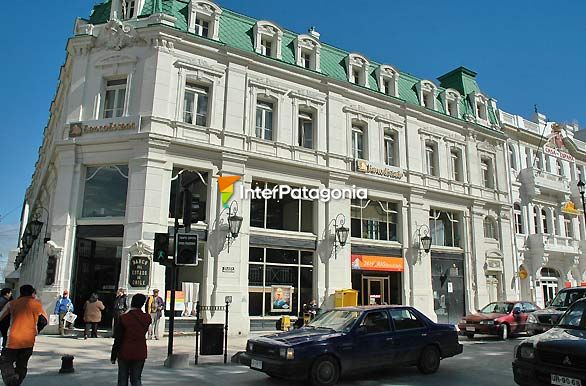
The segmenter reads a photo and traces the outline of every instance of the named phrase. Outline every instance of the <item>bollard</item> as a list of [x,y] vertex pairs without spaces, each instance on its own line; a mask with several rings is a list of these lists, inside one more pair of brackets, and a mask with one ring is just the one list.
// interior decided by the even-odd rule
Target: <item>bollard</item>
[[69,373],[73,373],[74,369],[73,364],[74,356],[70,355],[65,355],[61,357],[62,363],[61,368],[59,371],[60,374]]

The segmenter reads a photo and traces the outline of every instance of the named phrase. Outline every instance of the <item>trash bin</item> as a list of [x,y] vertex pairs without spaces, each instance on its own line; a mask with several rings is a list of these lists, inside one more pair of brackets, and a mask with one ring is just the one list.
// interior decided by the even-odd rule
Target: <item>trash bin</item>
[[357,306],[358,296],[358,291],[353,289],[347,289],[343,290],[335,290],[335,307]]
[[289,315],[283,315],[280,319],[281,322],[280,327],[281,330],[286,331],[290,330],[291,326],[291,319]]
[[224,324],[202,324],[201,327],[201,336],[200,351],[200,355],[223,355],[224,331]]

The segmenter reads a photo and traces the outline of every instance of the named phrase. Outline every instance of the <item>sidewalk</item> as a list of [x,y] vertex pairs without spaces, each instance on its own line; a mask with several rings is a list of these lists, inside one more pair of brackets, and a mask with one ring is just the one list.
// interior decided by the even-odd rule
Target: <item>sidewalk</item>
[[[117,366],[110,363],[110,350],[113,342],[112,338],[97,338],[85,340],[81,338],[42,335],[38,337],[34,352],[29,362],[29,371],[23,386],[64,386],[71,385],[80,386],[117,385]],[[148,357],[143,374],[143,385],[235,385],[241,380],[259,377],[259,374],[241,366],[230,364],[230,357],[240,351],[244,351],[247,337],[228,337],[228,365],[223,365],[223,356],[200,356],[198,366],[194,365],[195,336],[183,336],[174,338],[174,353],[190,353],[190,368],[178,370],[165,368],[163,363],[167,355],[167,339],[148,341]],[[74,364],[75,374],[58,374],[61,364],[61,355],[70,354],[75,357]],[[258,383],[265,383],[261,375]]]

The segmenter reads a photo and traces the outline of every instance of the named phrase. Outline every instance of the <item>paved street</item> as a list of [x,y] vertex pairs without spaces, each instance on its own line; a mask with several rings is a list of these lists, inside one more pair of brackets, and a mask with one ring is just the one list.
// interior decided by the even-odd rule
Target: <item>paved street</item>
[[[442,361],[439,372],[430,376],[423,376],[414,368],[388,370],[377,373],[353,376],[342,380],[339,385],[414,385],[478,386],[491,385],[505,386],[513,385],[511,366],[513,349],[518,339],[503,342],[494,338],[476,339],[472,342],[463,337],[464,353],[457,357]],[[29,375],[24,384],[32,386],[74,386],[115,385],[117,366],[109,363],[109,350],[113,340],[106,338],[86,340],[48,336],[41,336],[29,365]],[[273,380],[263,374],[242,366],[222,364],[222,357],[201,357],[200,366],[182,370],[171,370],[163,367],[162,363],[166,353],[166,340],[149,342],[149,359],[143,375],[143,385],[150,385],[261,385],[272,386],[296,384],[290,382]],[[58,375],[61,355],[70,353],[75,356],[75,374]],[[176,337],[176,352],[193,352],[194,337]],[[244,347],[245,339],[233,339],[230,345],[232,354]]]

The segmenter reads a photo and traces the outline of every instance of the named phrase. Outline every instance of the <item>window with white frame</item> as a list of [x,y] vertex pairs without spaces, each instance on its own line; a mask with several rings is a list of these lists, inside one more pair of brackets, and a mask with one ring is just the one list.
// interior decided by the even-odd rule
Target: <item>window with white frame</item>
[[435,109],[434,96],[433,92],[425,91],[423,93],[423,102],[425,107],[429,109]]
[[565,236],[569,238],[573,238],[574,237],[574,233],[572,221],[572,217],[568,214],[564,214],[564,222]]
[[492,217],[488,216],[486,216],[484,220],[484,236],[485,238],[498,240],[498,227],[496,222]]
[[488,121],[488,100],[485,96],[480,93],[476,92],[472,92],[469,96],[471,102],[474,107],[475,114],[477,119],[484,121]]
[[267,21],[259,21],[254,25],[255,45],[255,51],[260,54],[278,59],[281,59],[281,53],[282,33],[281,29],[274,24]]
[[540,233],[539,224],[539,208],[536,206],[534,206],[533,209],[533,223],[535,231],[535,233]]
[[124,113],[126,95],[127,81],[126,77],[121,79],[117,79],[107,80],[105,92],[103,114],[103,118],[111,118],[122,117]]
[[353,199],[351,202],[351,233],[352,237],[375,240],[398,241],[398,212],[396,203],[378,200],[364,199]]
[[459,181],[463,181],[462,152],[461,150],[455,147],[450,148],[451,174],[452,180]]
[[485,157],[481,157],[481,165],[482,181],[484,188],[494,188],[494,172],[492,164],[492,159]]
[[533,166],[533,161],[531,155],[531,149],[529,148],[525,148],[525,157],[526,167],[528,167],[528,168]]
[[347,68],[349,81],[355,84],[368,87],[369,82],[368,81],[369,62],[362,56],[358,54],[349,54],[346,59]]
[[309,35],[304,34],[298,36],[294,41],[295,54],[297,65],[315,71],[320,71],[320,58],[321,46],[317,38]]
[[477,115],[479,119],[483,120],[487,120],[487,111],[485,103],[478,101],[476,105],[477,111]]
[[201,18],[196,18],[195,27],[195,34],[204,37],[209,37],[210,23],[209,21],[200,17]]
[[583,181],[582,166],[578,166],[577,164],[576,169],[577,181]]
[[540,170],[543,170],[543,156],[541,152],[534,153],[535,155],[535,167]]
[[560,176],[565,176],[564,168],[563,166],[563,162],[561,159],[557,159],[556,162],[557,170],[557,174]]
[[457,102],[452,100],[448,100],[450,101],[447,101],[447,111],[448,115],[453,116],[451,117],[455,117],[459,116],[457,114],[458,109],[457,108]]
[[514,170],[518,170],[517,156],[516,153],[515,147],[511,144],[509,144],[508,147],[509,156],[511,168]]
[[365,127],[357,123],[352,123],[352,133],[351,131],[352,138],[352,156],[356,159],[366,159],[366,153],[365,149],[366,147]]
[[436,97],[436,93],[437,87],[430,81],[426,80],[422,80],[417,83],[417,87],[418,95],[420,102],[421,106],[423,106],[429,109],[436,110],[436,103],[435,101]]
[[209,88],[193,83],[186,83],[184,97],[184,109],[183,120],[185,123],[194,124],[200,126],[208,126],[208,98]]
[[550,156],[546,155],[545,155],[544,159],[545,163],[545,170],[550,173],[552,173],[551,160]]
[[385,94],[391,96],[398,96],[398,83],[399,73],[396,69],[391,66],[387,65],[380,65],[375,71],[379,86],[379,90]]
[[358,70],[353,70],[353,74],[352,81],[354,84],[360,84],[360,71]]
[[305,148],[312,149],[314,148],[314,115],[311,110],[305,109],[299,109],[298,130],[298,145]]
[[268,140],[273,140],[273,120],[274,104],[268,101],[258,100],[256,110],[256,127],[255,134],[257,138]]
[[301,55],[301,66],[307,69],[311,69],[311,53],[307,52],[302,52]]
[[137,1],[135,0],[122,0],[123,14],[125,19],[130,19],[136,16],[137,6]]
[[393,166],[398,166],[397,153],[398,146],[397,145],[397,137],[396,132],[387,128],[384,132],[384,151],[385,161],[386,165]]
[[514,220],[515,230],[517,234],[524,234],[523,220],[522,209],[519,203],[515,203],[514,206]]
[[429,221],[430,235],[432,239],[432,244],[436,246],[455,247],[460,247],[460,222],[457,214],[449,211],[434,209],[430,209],[429,216]]
[[445,108],[445,113],[453,117],[459,117],[460,114],[459,109],[459,105],[461,100],[461,96],[457,90],[451,89],[446,89],[439,95]]
[[549,230],[549,226],[548,211],[544,208],[542,208],[541,211],[542,228],[542,232],[543,234],[547,234],[550,233]]
[[438,176],[438,168],[437,151],[437,147],[435,142],[429,140],[425,142],[425,160],[426,174],[433,176]]
[[217,5],[210,1],[206,0],[190,0],[188,7],[188,31],[193,34],[215,40],[219,40],[219,21],[222,10]]

